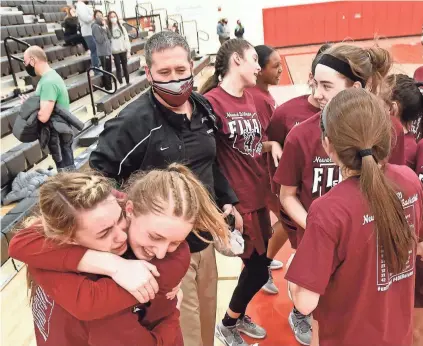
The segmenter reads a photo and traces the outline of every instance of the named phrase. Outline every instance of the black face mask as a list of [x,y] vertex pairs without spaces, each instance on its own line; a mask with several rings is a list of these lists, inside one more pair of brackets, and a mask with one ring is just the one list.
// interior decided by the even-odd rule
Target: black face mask
[[29,62],[28,65],[25,65],[25,69],[28,74],[33,77],[36,77],[35,67],[30,64]]

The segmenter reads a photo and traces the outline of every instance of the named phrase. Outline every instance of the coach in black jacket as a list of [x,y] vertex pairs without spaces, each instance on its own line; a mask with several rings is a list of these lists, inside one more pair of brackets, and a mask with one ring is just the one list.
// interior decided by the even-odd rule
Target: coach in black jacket
[[[211,107],[206,99],[199,94],[192,92],[193,80],[192,71],[193,65],[188,44],[182,36],[171,31],[163,31],[152,36],[145,45],[146,66],[146,74],[152,88],[129,105],[115,118],[106,122],[104,130],[100,135],[97,148],[90,156],[90,166],[122,184],[135,171],[156,168],[163,168],[171,163],[176,162],[184,164],[192,170],[216,199],[217,203],[226,214],[234,213],[237,221],[236,228],[242,228],[242,218],[233,206],[239,201],[217,165],[216,156],[216,146],[214,134],[216,120]],[[217,284],[217,270],[213,246],[190,234],[187,239],[191,252],[191,264],[187,274],[182,283],[182,290],[184,294],[181,310],[181,323],[185,346],[212,346],[214,342]],[[211,240],[209,234],[201,235]]]

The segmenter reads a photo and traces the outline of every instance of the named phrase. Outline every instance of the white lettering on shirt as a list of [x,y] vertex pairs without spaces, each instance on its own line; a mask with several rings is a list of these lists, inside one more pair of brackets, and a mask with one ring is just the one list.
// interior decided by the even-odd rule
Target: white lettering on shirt
[[366,214],[365,216],[364,214],[364,220],[362,225],[364,226],[365,225],[369,223],[374,221],[374,217],[375,216]]
[[320,165],[320,167],[315,167],[313,170],[313,177],[312,194],[318,193],[319,197],[330,190],[335,185],[342,181],[342,175],[339,169],[334,162],[331,161],[330,158],[324,158],[316,157],[314,163],[318,162]]
[[32,311],[34,322],[37,328],[44,339],[45,342],[48,338],[50,330],[50,321],[52,316],[54,305],[54,301],[46,294],[42,288],[38,286],[35,293],[33,300],[32,307]]
[[[415,258],[416,256],[414,246],[409,252],[409,256],[404,269],[401,273],[395,275],[389,272],[386,266],[384,258],[384,252],[383,248],[379,244],[379,236],[377,235],[377,282],[377,287],[378,291],[383,292],[388,290],[391,285],[395,282],[411,277],[414,273]],[[404,208],[406,219],[410,226],[411,231],[415,231],[416,220],[415,219],[415,204],[418,200],[418,195],[416,194],[406,199],[403,198],[403,194],[399,192],[396,194],[401,201]]]
[[262,128],[260,123],[257,118],[257,114],[248,112],[239,112],[237,113],[226,113],[226,118],[232,118],[228,122],[229,138],[233,140],[233,148],[238,150],[243,154],[252,156],[253,157],[257,154],[261,154],[262,150],[262,145],[261,141],[262,137]]

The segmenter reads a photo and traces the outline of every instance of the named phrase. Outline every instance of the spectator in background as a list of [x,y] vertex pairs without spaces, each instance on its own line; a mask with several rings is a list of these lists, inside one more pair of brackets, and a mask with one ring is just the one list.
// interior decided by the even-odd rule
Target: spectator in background
[[[49,66],[46,54],[43,49],[37,46],[31,46],[24,52],[24,62],[25,68],[28,74],[33,77],[40,76],[41,78],[38,83],[35,94],[40,97],[40,108],[38,114],[38,120],[42,123],[48,123],[52,114],[56,103],[63,107],[64,109],[69,111],[70,103],[68,92],[65,83],[60,75],[53,69]],[[58,140],[61,151],[61,159],[60,161],[52,155],[58,170],[69,170],[74,169],[74,160],[72,147],[73,135],[63,134],[58,135]],[[50,152],[54,152],[52,147],[55,143],[51,140],[48,144]],[[29,96],[24,95],[20,96],[23,103]]]
[[179,27],[178,29],[178,24],[176,23],[175,22],[172,26],[171,30],[176,33],[179,34],[180,34]]
[[224,18],[218,22],[217,29],[217,34],[219,38],[219,41],[221,45],[230,38],[230,34],[227,26],[228,20]]
[[81,29],[81,34],[90,50],[91,56],[91,65],[94,67],[99,67],[99,61],[96,48],[96,44],[92,35],[92,30],[91,26],[93,22],[93,9],[88,6],[88,1],[77,0],[79,1],[76,4],[76,14],[79,20],[80,25]]
[[110,33],[111,39],[111,47],[116,69],[116,75],[119,82],[121,85],[123,83],[122,76],[122,69],[124,74],[125,78],[127,84],[129,84],[129,74],[127,64],[131,54],[131,45],[127,31],[121,24],[117,15],[115,11],[110,11],[108,14],[108,28]]
[[76,10],[74,6],[68,6],[63,9],[66,15],[62,24],[61,24],[64,30],[64,34],[65,46],[73,46],[81,43],[86,51],[89,49],[87,44],[80,32],[80,27],[78,18],[76,15]]
[[[112,53],[111,44],[111,34],[107,27],[107,24],[103,17],[103,13],[99,10],[94,10],[94,16],[95,20],[92,26],[92,32],[96,45],[97,53],[102,65],[103,70],[112,73],[112,61],[111,57]],[[112,84],[111,77],[103,73],[103,84],[106,90],[112,90]]]
[[235,34],[236,38],[244,39],[243,38],[243,37],[245,30],[240,20],[237,20],[237,25],[235,29]]

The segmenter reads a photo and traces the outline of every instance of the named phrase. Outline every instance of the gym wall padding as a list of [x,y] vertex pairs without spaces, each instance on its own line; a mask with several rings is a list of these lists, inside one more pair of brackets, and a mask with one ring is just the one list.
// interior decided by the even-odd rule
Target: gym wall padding
[[371,39],[378,35],[382,37],[396,37],[422,34],[423,16],[423,1],[338,1],[263,9],[263,19],[264,43],[276,47],[303,45],[342,41],[349,38],[354,40]]

